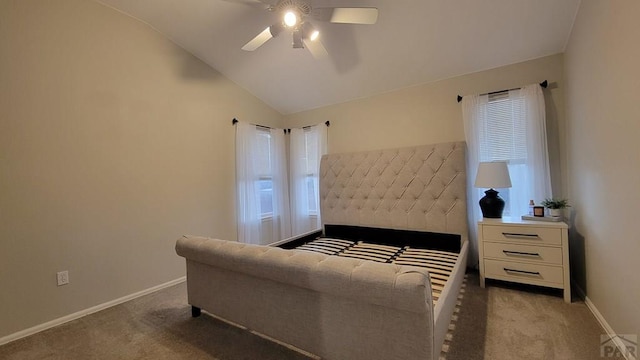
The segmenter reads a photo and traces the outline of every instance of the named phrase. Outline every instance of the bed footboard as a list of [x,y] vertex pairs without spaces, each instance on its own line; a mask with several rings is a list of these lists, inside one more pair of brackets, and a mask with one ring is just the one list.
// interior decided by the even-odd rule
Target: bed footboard
[[265,246],[249,245],[223,240],[184,237],[178,240],[176,247],[178,254],[187,258],[187,276],[188,300],[196,314],[201,309],[328,360],[424,360],[433,358],[433,313],[430,284],[427,272],[417,268],[379,263]]

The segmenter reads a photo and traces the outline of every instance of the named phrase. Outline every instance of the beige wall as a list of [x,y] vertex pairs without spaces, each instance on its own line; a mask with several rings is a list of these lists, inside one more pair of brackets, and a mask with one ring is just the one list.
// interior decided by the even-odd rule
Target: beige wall
[[286,116],[287,126],[292,127],[316,124],[330,120],[328,152],[335,153],[399,147],[443,142],[464,140],[461,105],[455,101],[457,95],[474,94],[518,87],[547,80],[551,85],[544,91],[547,109],[547,121],[554,193],[560,195],[564,193],[565,185],[563,180],[566,156],[559,140],[564,134],[562,79],[563,57],[559,54],[530,61],[404,89],[380,95]]
[[[274,126],[283,126],[281,115],[142,23],[88,0],[0,0],[0,337],[184,276],[184,261],[174,253],[175,240],[182,234],[197,234],[230,239],[236,239],[234,192],[234,117]],[[71,284],[56,288],[56,271],[69,270]]]
[[[457,102],[457,95],[476,94],[514,88],[547,80],[550,85],[544,90],[547,116],[547,127],[552,183],[554,195],[559,196],[566,193],[566,183],[565,179],[566,157],[564,146],[558,139],[565,137],[564,106],[562,85],[563,71],[563,54],[559,54],[538,59],[395,91],[380,95],[290,115],[285,117],[288,127],[295,127],[320,123],[330,120],[331,124],[328,131],[328,151],[332,153],[359,151],[409,146],[452,141],[461,141],[465,139],[461,104]],[[478,256],[475,236],[472,231],[469,265],[477,268]]]
[[640,334],[640,281],[638,275],[640,260],[640,239],[637,222],[640,211],[640,90],[640,2],[633,0],[606,1],[594,0],[583,0],[565,53],[567,118],[568,129],[567,144],[569,156],[568,180],[570,197],[573,205],[571,230],[572,274],[592,302],[616,332],[620,334]]

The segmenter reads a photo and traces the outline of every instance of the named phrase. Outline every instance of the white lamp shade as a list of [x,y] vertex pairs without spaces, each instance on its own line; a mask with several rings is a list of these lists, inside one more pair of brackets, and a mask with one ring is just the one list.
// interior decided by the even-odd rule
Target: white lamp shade
[[512,185],[509,174],[508,168],[506,162],[481,162],[479,165],[475,182],[475,187],[482,188],[510,188]]

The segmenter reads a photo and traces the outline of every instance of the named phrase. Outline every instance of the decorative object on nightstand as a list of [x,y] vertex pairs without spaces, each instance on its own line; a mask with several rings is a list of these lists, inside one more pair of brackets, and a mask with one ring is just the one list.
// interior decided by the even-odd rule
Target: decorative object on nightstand
[[478,235],[480,278],[480,287],[485,287],[485,278],[563,289],[565,303],[571,303],[568,238],[568,225],[563,222],[538,222],[504,218],[506,219],[485,219],[478,222]]
[[563,199],[549,198],[544,200],[541,204],[545,207],[549,209],[549,215],[552,217],[562,219],[563,215],[564,209],[570,207],[568,203],[568,199]]
[[555,222],[559,222],[563,220],[560,218],[548,216],[544,216],[540,217],[536,216],[522,215],[521,218],[522,220],[533,221],[538,221]]
[[533,210],[534,208],[533,216],[538,217],[544,217],[544,206],[534,206]]
[[485,191],[485,196],[479,202],[480,207],[484,218],[501,218],[505,205],[504,200],[498,196],[498,192],[493,188],[509,188],[512,186],[506,162],[481,162],[479,165],[475,182],[475,187],[480,188],[491,188]]

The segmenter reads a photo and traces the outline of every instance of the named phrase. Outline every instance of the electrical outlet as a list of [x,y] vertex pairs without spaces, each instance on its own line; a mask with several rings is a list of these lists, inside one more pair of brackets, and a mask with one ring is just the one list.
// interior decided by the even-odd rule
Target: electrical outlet
[[57,272],[57,285],[60,286],[65,285],[69,283],[69,275],[67,270],[63,271]]

